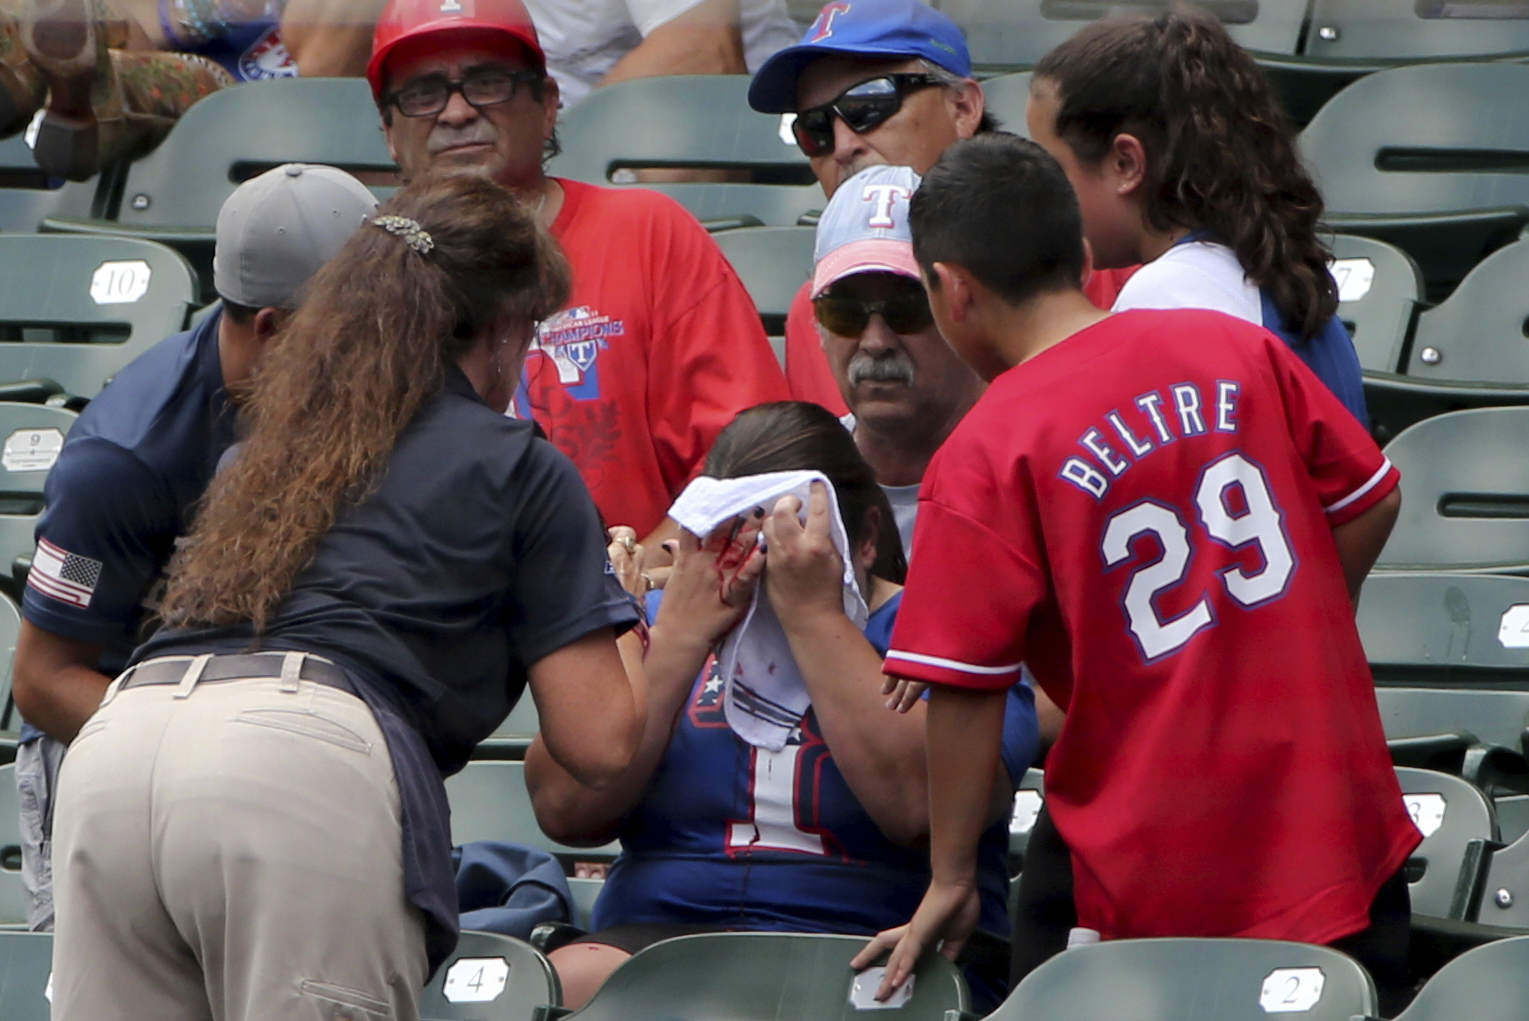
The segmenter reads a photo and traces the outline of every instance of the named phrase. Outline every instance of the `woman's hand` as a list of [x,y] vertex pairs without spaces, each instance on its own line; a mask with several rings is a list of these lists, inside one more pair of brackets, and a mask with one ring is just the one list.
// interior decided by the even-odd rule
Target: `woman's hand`
[[800,519],[801,501],[792,495],[780,498],[762,524],[770,556],[765,581],[772,607],[783,623],[812,614],[843,614],[843,561],[832,541],[828,491],[821,482],[812,482],[805,524]]
[[884,976],[875,998],[883,1002],[908,979],[925,948],[943,942],[939,951],[953,961],[979,923],[980,905],[978,892],[974,884],[942,884],[937,881],[931,883],[912,920],[906,925],[881,932],[851,961],[851,967],[859,971],[870,965],[886,950],[891,949]]
[[645,547],[638,542],[635,530],[627,526],[615,526],[608,529],[608,555],[614,569],[615,576],[625,591],[639,599],[643,599],[649,588],[653,587],[644,570],[645,560]]
[[890,710],[906,714],[919,702],[928,686],[927,683],[886,675],[883,682],[882,694],[889,696],[886,707]]
[[654,629],[708,646],[715,644],[736,625],[750,601],[765,564],[765,552],[757,547],[758,524],[745,522],[734,526],[722,526],[703,543],[690,532],[682,532],[678,539],[666,541],[665,546],[674,556],[674,565],[667,582]]

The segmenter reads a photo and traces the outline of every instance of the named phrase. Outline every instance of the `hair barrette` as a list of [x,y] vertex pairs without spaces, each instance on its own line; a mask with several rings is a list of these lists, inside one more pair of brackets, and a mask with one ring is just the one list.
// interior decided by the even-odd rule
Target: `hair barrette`
[[413,250],[422,255],[428,254],[434,247],[434,241],[430,234],[424,230],[418,222],[409,218],[393,215],[375,217],[370,223],[403,239]]

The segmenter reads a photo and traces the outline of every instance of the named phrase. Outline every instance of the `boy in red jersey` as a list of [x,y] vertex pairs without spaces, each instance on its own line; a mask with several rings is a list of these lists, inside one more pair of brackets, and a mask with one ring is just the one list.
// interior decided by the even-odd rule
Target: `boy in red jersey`
[[1092,306],[1078,288],[1086,260],[1076,199],[1060,167],[1032,142],[995,134],[947,150],[912,200],[914,246],[942,335],[992,385],[930,464],[923,483],[912,571],[885,665],[889,677],[932,683],[928,711],[932,884],[909,925],[883,933],[856,960],[861,967],[894,946],[881,996],[903,982],[922,949],[942,939],[953,956],[975,925],[974,856],[998,756],[1004,694],[1025,664],[1068,717],[1047,762],[1047,805],[1072,852],[1078,922],[1108,939],[1156,936],[1261,937],[1340,945],[1372,968],[1381,986],[1404,980],[1408,910],[1403,864],[1421,837],[1403,808],[1350,603],[1388,535],[1399,509],[1398,474],[1364,430],[1289,348],[1262,328],[1207,310],[1139,311],[1110,315]]

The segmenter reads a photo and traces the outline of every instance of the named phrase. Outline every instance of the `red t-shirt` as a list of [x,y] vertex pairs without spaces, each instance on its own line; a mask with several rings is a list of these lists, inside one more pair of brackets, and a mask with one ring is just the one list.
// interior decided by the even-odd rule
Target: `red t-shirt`
[[[818,403],[842,418],[849,411],[823,352],[810,296],[811,284],[809,280],[797,293],[789,310],[785,330],[785,376],[793,399]],[[1123,285],[1140,266],[1126,268],[1095,270],[1082,290],[1098,308],[1110,310]]]
[[665,195],[645,190],[608,189],[561,179],[565,202],[552,228],[574,270],[571,306],[540,324],[529,354],[514,413],[535,419],[579,470],[607,524],[629,524],[642,536],[661,523],[674,497],[699,470],[718,432],[741,410],[763,402],[788,399],[786,384],[750,297],[721,252],[695,219]]
[[1047,762],[1047,803],[1073,857],[1079,923],[1112,938],[1163,936],[1262,937],[1326,943],[1366,927],[1373,896],[1420,841],[1401,800],[1331,529],[1369,509],[1397,485],[1399,475],[1354,418],[1283,342],[1263,329],[1212,311],[1133,311],[1112,316],[998,377],[937,454],[924,478],[911,572],[885,666],[894,675],[968,688],[1003,689],[1017,682],[1022,659],[1068,718]]

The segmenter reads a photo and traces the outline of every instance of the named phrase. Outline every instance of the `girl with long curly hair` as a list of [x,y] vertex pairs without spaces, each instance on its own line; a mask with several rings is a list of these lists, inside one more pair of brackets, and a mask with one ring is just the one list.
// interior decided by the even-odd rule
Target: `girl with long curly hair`
[[1093,23],[1050,52],[1035,68],[1026,118],[1031,137],[1059,160],[1077,192],[1095,266],[1107,268],[1146,263],[1123,287],[1113,308],[1212,308],[1261,325],[1282,337],[1359,419],[1367,424],[1359,362],[1346,328],[1335,316],[1339,295],[1328,265],[1332,255],[1317,231],[1324,206],[1318,189],[1299,158],[1290,124],[1262,70],[1211,14],[1178,4],[1156,18],[1110,18]]
[[582,782],[598,787],[624,771],[644,726],[641,675],[628,679],[617,643],[637,614],[611,576],[599,516],[574,467],[525,423],[504,417],[535,323],[566,301],[569,272],[561,253],[508,192],[475,178],[423,182],[400,193],[313,279],[308,295],[258,367],[244,402],[246,438],[210,488],[196,525],[172,562],[158,633],[143,646],[74,742],[61,776],[54,837],[57,898],[54,1011],[59,1018],[417,1018],[421,986],[455,943],[457,916],[443,780],[505,716],[529,683],[549,755]]

